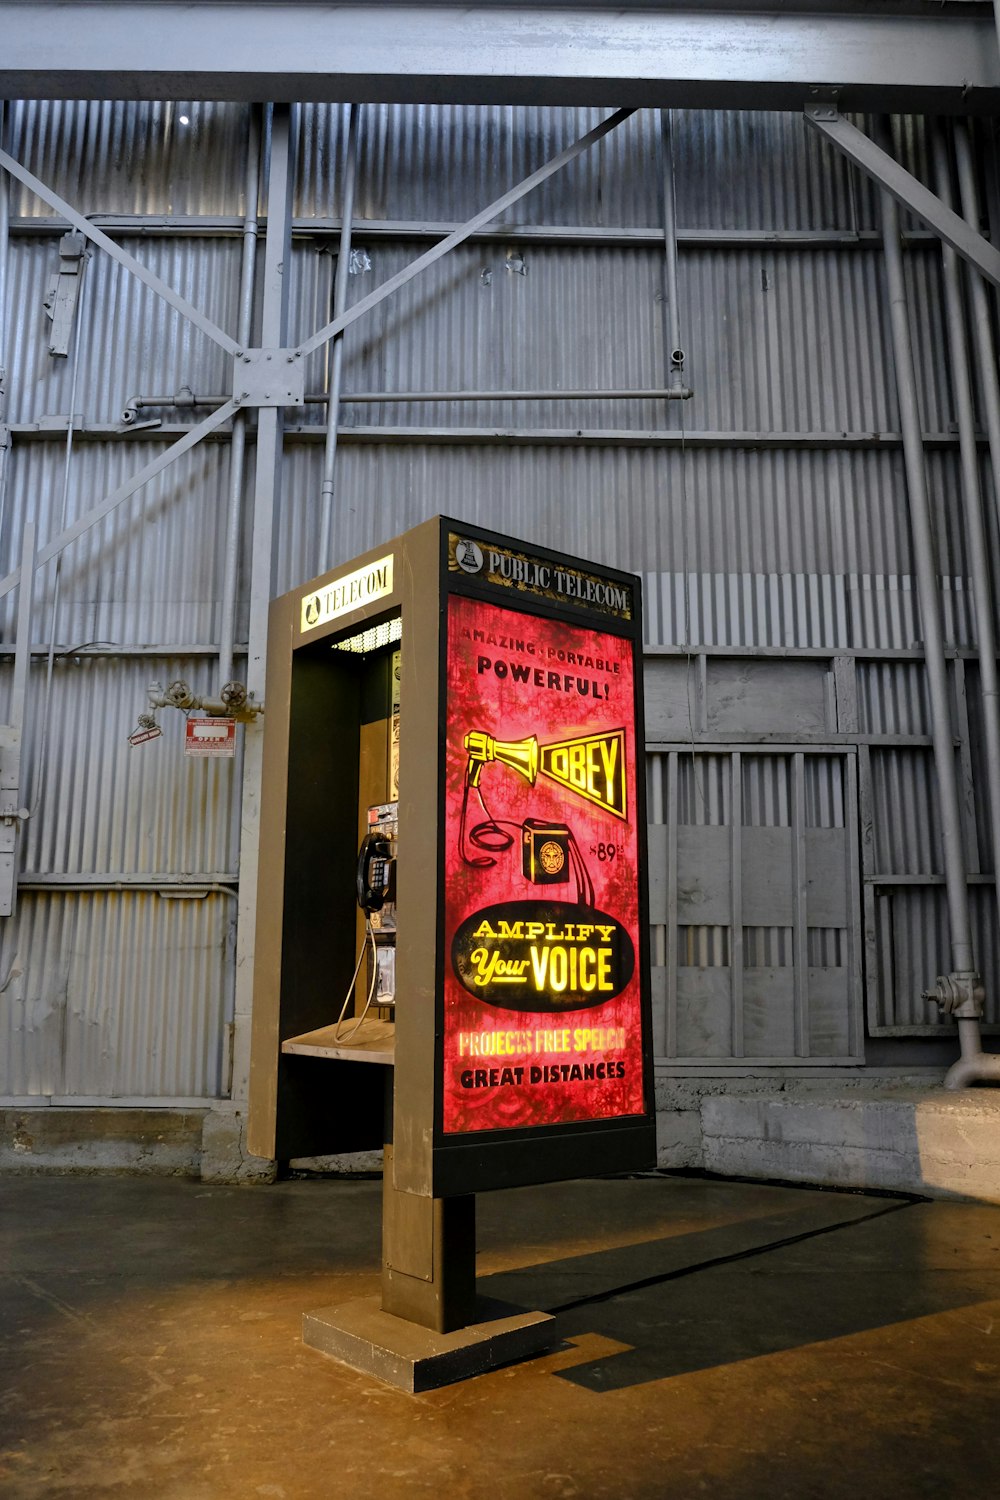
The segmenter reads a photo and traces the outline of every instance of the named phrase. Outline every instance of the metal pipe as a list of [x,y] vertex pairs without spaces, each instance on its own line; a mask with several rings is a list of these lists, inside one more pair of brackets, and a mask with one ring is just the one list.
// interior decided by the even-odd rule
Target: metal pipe
[[[8,257],[10,234],[10,177],[5,171],[0,170],[0,420],[3,419],[6,401],[6,336]],[[6,105],[0,99],[0,149],[3,149],[6,124]]]
[[[661,113],[663,156],[663,205],[665,265],[667,288],[667,315],[669,355],[672,391],[678,396],[683,389],[684,350],[681,345],[678,294],[678,268],[675,181],[672,128],[672,111],[664,108]],[[685,391],[685,397],[692,395],[691,391]]]
[[[994,876],[997,902],[1000,906],[1000,698],[998,694],[995,628],[990,590],[989,567],[990,549],[980,493],[968,540],[975,564],[974,581],[980,654],[980,672],[987,746],[987,782],[991,816]],[[989,441],[993,478],[994,504],[1000,491],[1000,384],[997,377],[989,303],[984,282],[970,268],[967,276],[980,384]],[[979,1016],[958,1017],[961,1057],[946,1074],[945,1087],[957,1090],[978,1081],[1000,1083],[1000,1056],[983,1052]],[[962,213],[975,229],[979,229],[979,207],[969,129],[964,124],[955,130],[956,158]],[[943,144],[935,141],[939,191],[949,192]],[[984,578],[982,600],[980,597],[979,573]],[[985,614],[985,630],[979,620]],[[949,322],[956,321],[949,309]]]
[[[234,417],[231,442],[229,497],[220,608],[219,682],[222,688],[232,680],[236,622],[237,595],[246,447],[246,414],[238,411]],[[247,149],[244,220],[237,337],[241,348],[247,348],[251,339],[258,230],[258,203],[261,150],[261,132],[258,106],[251,106]]]
[[[340,393],[340,404],[361,404],[473,402],[564,401],[612,399],[619,400],[688,400],[694,395],[693,390],[680,386],[672,388],[627,388],[491,391],[389,391]],[[197,395],[186,389],[171,395],[131,396],[122,412],[122,422],[127,426],[135,423],[138,411],[143,409],[169,407],[186,409],[201,406],[218,406],[230,398],[226,395]],[[306,393],[303,399],[306,404],[329,403],[330,392]]]
[[[87,271],[90,255],[84,253],[80,273],[81,284],[76,315],[62,484],[60,533],[67,529],[77,397],[83,326],[88,300],[90,280]],[[30,804],[32,814],[38,809],[44,792],[47,773],[51,706],[56,640],[61,602],[62,551],[57,554],[52,590],[49,642],[47,658],[40,741],[33,799]]]
[[[994,871],[1000,859],[1000,745],[1000,686],[997,669],[997,651],[989,563],[989,547],[984,519],[964,307],[957,255],[948,245],[942,245],[942,263],[952,382],[959,433],[962,501],[973,589],[984,720],[987,784],[993,793],[989,799]],[[950,169],[946,142],[939,124],[932,131],[932,153],[938,194],[946,204],[951,205]]]
[[[319,546],[320,572],[331,564],[330,552],[335,486],[335,475],[343,363],[343,332],[332,340],[328,378],[327,427],[320,501],[321,527]],[[334,284],[333,317],[338,318],[346,309],[353,221],[358,151],[358,107],[352,103],[349,107],[348,131],[345,156],[341,230]]]
[[[188,712],[194,710],[210,716],[233,718],[242,722],[250,721],[264,711],[262,704],[244,705],[236,707],[226,699],[191,695],[181,711]],[[148,703],[152,709],[182,707],[165,695],[155,695],[151,693],[148,697]]]
[[[977,360],[977,370],[990,451],[995,509],[1000,501],[1000,381],[997,370],[988,292],[981,278],[970,269],[967,276]],[[971,131],[968,122],[961,122],[954,133],[959,186],[963,216],[978,230],[980,223],[980,206],[973,162]]]
[[[194,694],[186,680],[174,679],[164,693],[158,681],[151,682],[147,690],[148,703],[152,709],[173,708],[187,712],[198,709],[210,715],[231,717],[244,722],[251,722],[263,709],[263,702],[250,702],[245,684],[237,683],[226,683],[219,699]],[[152,727],[153,719],[147,727]]]
[[[0,542],[3,536],[9,449],[9,436],[5,429],[8,399],[6,355],[7,345],[7,307],[8,261],[10,237],[10,179],[8,174],[0,168]],[[6,109],[4,102],[0,99],[0,150],[5,145]]]
[[946,888],[950,922],[952,959],[956,971],[964,972],[973,970],[973,954],[961,826],[942,622],[916,388],[896,202],[887,191],[880,192],[885,266],[888,286],[892,342],[919,607],[922,624],[932,720],[932,735],[940,801]]
[[963,1088],[977,1082],[1000,1082],[1000,1054],[987,1054],[982,1051],[980,1023],[976,1018],[959,1018],[957,1022],[961,1054],[960,1058],[948,1071],[945,1081],[945,1087],[952,1090]]
[[239,877],[236,873],[221,880],[211,876],[201,881],[196,875],[180,881],[176,876],[148,876],[114,872],[95,875],[30,875],[18,883],[20,890],[74,892],[149,892],[169,896],[174,895],[194,897],[213,892],[236,897]]
[[[613,399],[660,400],[690,399],[694,393],[688,388],[619,388],[596,389],[525,389],[501,391],[464,390],[450,391],[408,391],[349,392],[341,396],[342,403],[421,403],[469,401],[475,402],[544,400],[548,401]],[[307,396],[306,401],[326,398]]]

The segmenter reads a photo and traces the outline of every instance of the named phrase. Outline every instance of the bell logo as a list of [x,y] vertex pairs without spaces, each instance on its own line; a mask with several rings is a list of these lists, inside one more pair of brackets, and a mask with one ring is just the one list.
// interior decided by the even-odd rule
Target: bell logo
[[600,734],[579,737],[539,746],[539,772],[589,801],[602,807],[620,819],[626,820],[625,743],[625,730],[621,728]]
[[484,557],[482,550],[474,541],[467,539],[461,539],[456,543],[455,556],[458,566],[467,573],[473,574],[481,571],[483,567]]

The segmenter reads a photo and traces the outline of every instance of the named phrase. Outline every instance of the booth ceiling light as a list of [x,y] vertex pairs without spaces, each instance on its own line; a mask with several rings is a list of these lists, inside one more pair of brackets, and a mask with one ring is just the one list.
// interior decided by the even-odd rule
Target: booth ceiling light
[[368,654],[401,639],[401,617],[397,616],[391,619],[357,633],[345,639],[333,643],[333,650],[347,651],[359,654]]

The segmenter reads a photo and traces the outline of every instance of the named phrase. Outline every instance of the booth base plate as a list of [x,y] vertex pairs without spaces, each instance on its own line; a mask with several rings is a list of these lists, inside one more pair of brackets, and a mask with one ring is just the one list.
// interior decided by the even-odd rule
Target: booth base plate
[[303,1316],[303,1343],[357,1370],[411,1393],[434,1389],[538,1353],[560,1341],[554,1317],[543,1312],[527,1311],[493,1299],[479,1298],[477,1306],[478,1322],[444,1335],[382,1311],[379,1295],[317,1310]]

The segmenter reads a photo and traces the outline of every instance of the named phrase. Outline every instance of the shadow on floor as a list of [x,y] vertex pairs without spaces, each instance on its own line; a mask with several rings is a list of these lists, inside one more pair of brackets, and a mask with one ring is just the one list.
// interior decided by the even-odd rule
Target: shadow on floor
[[[817,1226],[815,1200],[802,1212],[760,1218],[481,1278],[486,1294],[558,1313],[561,1336],[586,1348],[595,1342],[606,1352],[559,1372],[561,1378],[593,1391],[612,1391],[823,1343],[973,1305],[1000,1290],[995,1274],[984,1282],[981,1268],[960,1262],[943,1274],[929,1263],[921,1199],[832,1198],[829,1222]],[[809,1228],[795,1228],[796,1217],[814,1221]]]

